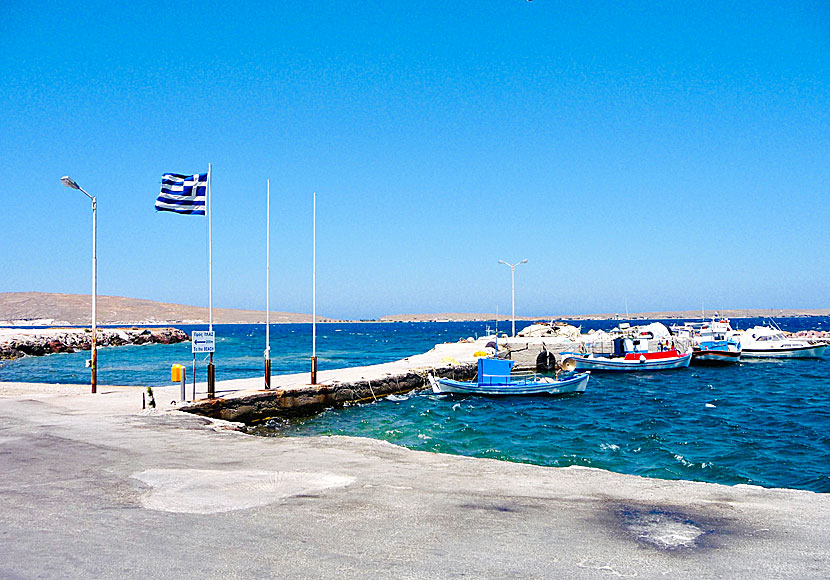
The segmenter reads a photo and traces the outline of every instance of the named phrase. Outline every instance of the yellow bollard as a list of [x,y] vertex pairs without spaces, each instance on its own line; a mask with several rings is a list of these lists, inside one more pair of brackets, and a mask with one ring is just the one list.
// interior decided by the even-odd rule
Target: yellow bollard
[[171,378],[172,382],[181,384],[181,389],[180,400],[185,401],[186,397],[185,393],[186,371],[186,366],[178,364],[173,364],[171,368]]

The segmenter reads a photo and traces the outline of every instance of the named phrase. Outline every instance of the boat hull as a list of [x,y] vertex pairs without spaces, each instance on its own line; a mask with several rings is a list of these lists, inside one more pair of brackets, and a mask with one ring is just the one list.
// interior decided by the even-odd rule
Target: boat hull
[[493,396],[533,395],[557,395],[571,393],[582,392],[586,390],[589,377],[589,373],[581,373],[567,379],[551,381],[536,381],[530,380],[499,384],[485,384],[466,382],[440,378],[435,378],[431,380],[433,392],[440,393],[471,394]]
[[568,358],[575,362],[574,370],[583,371],[634,372],[668,370],[688,367],[691,361],[692,353],[687,354],[677,357],[639,361],[637,360],[611,359],[599,357],[588,357],[574,356]]
[[693,352],[692,357],[691,364],[698,365],[709,365],[713,366],[733,364],[739,362],[741,356],[741,352],[733,351],[711,350],[701,350]]
[[793,347],[779,348],[760,349],[754,348],[744,348],[741,354],[745,357],[764,358],[820,358],[825,352],[827,345],[821,344],[815,345],[804,345],[803,347],[791,348]]

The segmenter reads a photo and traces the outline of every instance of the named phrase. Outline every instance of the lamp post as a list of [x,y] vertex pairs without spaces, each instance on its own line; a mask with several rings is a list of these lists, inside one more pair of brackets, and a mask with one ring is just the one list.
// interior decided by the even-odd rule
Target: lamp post
[[498,261],[499,263],[507,265],[511,268],[511,275],[512,297],[512,336],[515,336],[516,333],[515,328],[515,269],[518,265],[522,264],[527,263],[528,259],[525,259],[520,262],[515,264],[511,264],[505,261],[501,260]]
[[67,187],[78,190],[85,194],[91,200],[92,206],[92,236],[92,304],[91,311],[92,319],[91,338],[92,342],[91,347],[91,391],[94,395],[97,391],[97,350],[96,346],[97,314],[97,222],[97,198],[92,196],[84,190],[72,179],[68,176],[65,176],[60,179],[61,183]]

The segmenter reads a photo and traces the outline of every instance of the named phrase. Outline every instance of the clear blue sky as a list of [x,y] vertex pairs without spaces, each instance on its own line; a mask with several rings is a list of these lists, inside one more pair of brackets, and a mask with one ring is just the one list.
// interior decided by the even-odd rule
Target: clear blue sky
[[66,173],[99,199],[99,293],[207,305],[205,218],[153,211],[163,172],[200,173],[213,163],[214,306],[262,309],[264,298],[265,179],[272,183],[272,309],[311,312],[311,192],[318,193],[318,311],[327,316],[368,317],[407,312],[510,312],[510,271],[496,261],[530,260],[516,270],[518,314],[615,312],[657,309],[827,307],[830,284],[830,6],[825,2],[586,3],[539,0],[380,2],[144,2],[134,3],[6,0],[0,10],[0,247],[0,291],[90,292],[91,216],[86,198],[57,181]]

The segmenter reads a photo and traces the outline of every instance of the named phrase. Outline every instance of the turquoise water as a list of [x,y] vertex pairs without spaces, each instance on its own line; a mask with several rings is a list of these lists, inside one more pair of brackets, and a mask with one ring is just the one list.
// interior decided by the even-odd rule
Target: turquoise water
[[[382,439],[415,449],[556,466],[581,465],[652,477],[795,488],[830,493],[830,355],[818,360],[748,360],[726,368],[699,367],[645,374],[593,374],[585,394],[551,398],[487,398],[435,395],[425,390],[368,404],[329,410],[309,419],[269,423],[259,434],[301,436],[339,434]],[[320,369],[385,362],[428,350],[436,343],[484,333],[484,323],[396,324],[327,324],[318,326],[318,354]],[[170,364],[191,362],[190,344],[105,348],[99,352],[102,384],[167,384]],[[261,376],[264,328],[251,325],[216,326],[218,340],[216,361],[218,379]],[[90,372],[82,366],[89,353],[74,353],[6,362],[0,366],[0,379],[86,383]],[[271,342],[274,373],[303,371],[309,368],[310,325],[273,325]],[[830,318],[778,319],[784,330],[830,327]],[[612,320],[583,323],[583,329],[612,327]],[[751,326],[761,320],[732,320],[739,327]]]

